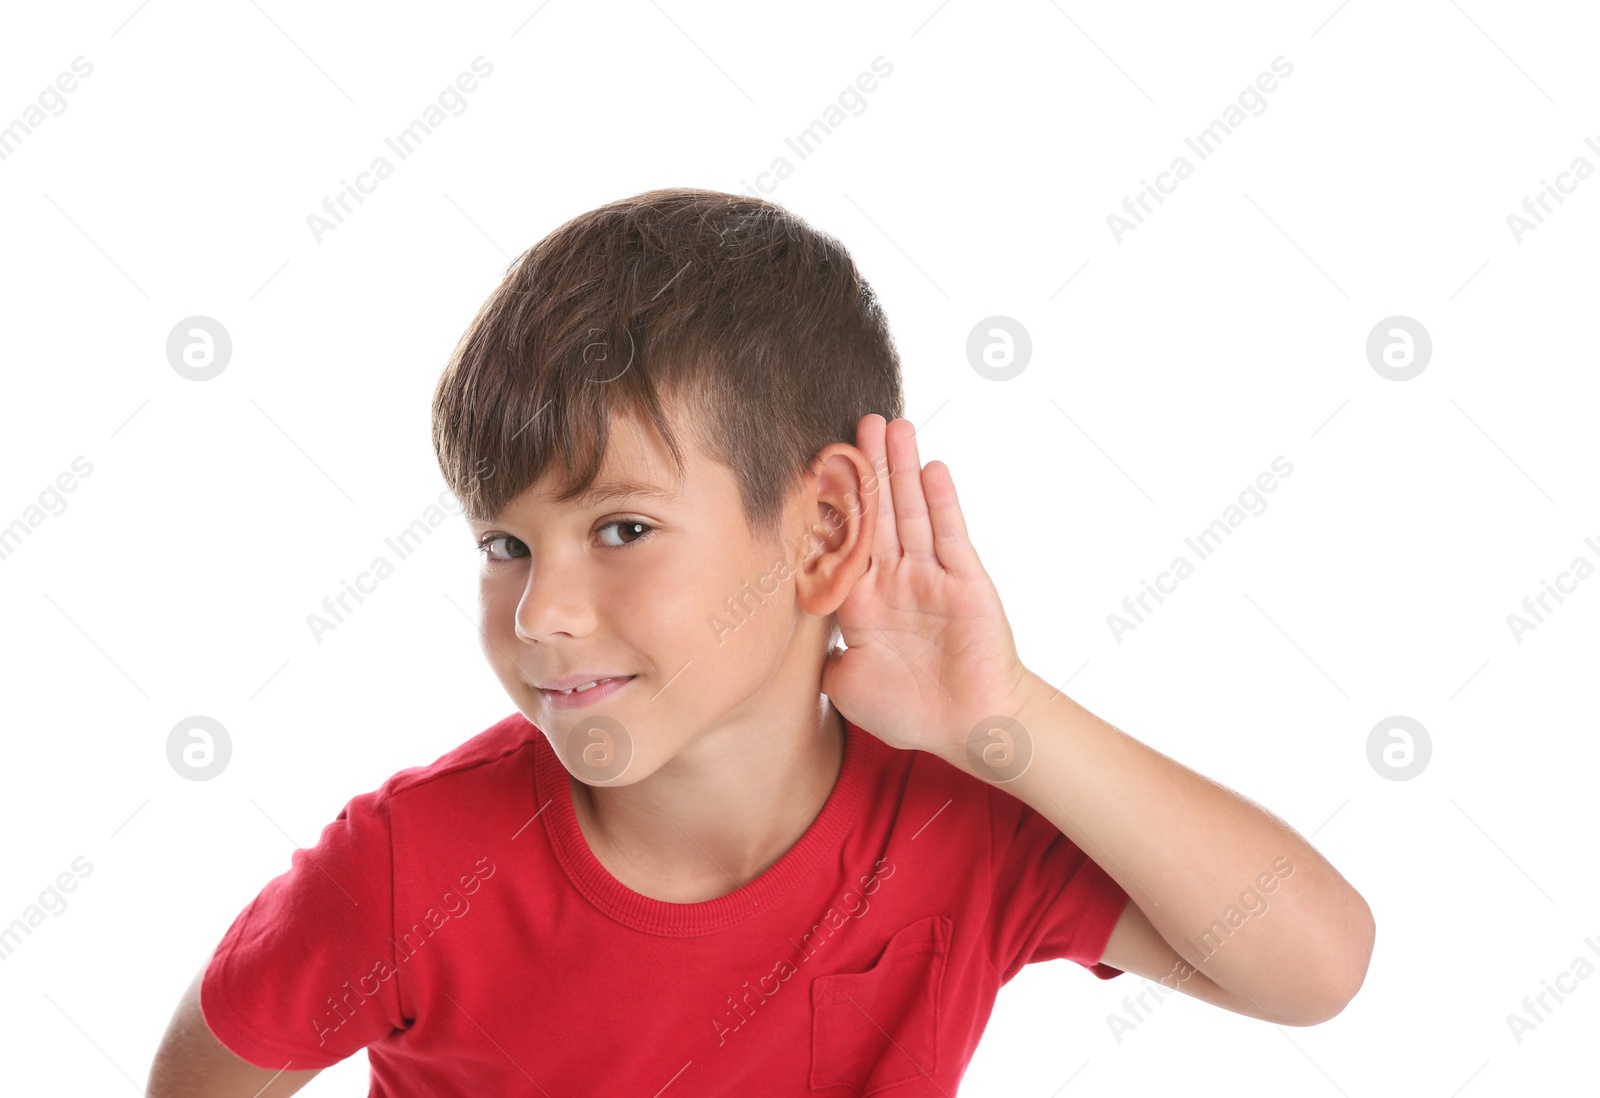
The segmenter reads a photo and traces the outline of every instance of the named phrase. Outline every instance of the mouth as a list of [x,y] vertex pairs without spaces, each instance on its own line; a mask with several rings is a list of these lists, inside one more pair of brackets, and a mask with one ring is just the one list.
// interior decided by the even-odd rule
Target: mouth
[[635,678],[634,675],[605,678],[567,690],[557,690],[538,688],[541,695],[555,708],[569,708],[587,705],[616,693]]

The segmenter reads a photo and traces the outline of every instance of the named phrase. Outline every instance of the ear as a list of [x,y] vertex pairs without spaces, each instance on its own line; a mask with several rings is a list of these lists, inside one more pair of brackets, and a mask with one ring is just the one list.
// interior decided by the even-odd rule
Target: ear
[[798,496],[799,521],[806,523],[805,533],[793,540],[797,603],[809,614],[824,618],[837,611],[859,579],[869,570],[877,525],[879,474],[859,448],[843,442],[828,445],[816,456]]

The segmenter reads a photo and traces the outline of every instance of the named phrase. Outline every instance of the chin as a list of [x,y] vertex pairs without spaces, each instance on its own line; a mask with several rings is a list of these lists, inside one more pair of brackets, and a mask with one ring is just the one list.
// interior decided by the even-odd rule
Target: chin
[[622,725],[576,718],[567,723],[565,728],[540,724],[530,719],[542,732],[569,774],[578,781],[593,788],[613,788],[636,784],[655,770],[660,761],[643,757]]
[[580,783],[592,789],[613,789],[629,786],[637,783],[647,776],[643,771],[636,766],[630,766],[627,772],[612,780],[603,782],[592,780],[586,780],[584,776],[568,767],[568,773]]

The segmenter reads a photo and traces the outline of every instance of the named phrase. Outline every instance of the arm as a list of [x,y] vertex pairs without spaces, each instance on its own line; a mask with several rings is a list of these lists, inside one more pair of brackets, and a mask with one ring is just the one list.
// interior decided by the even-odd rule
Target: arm
[[260,1068],[233,1054],[212,1034],[200,1010],[199,991],[209,958],[181,997],[153,1061],[146,1092],[149,1098],[286,1098],[303,1088],[321,1069],[294,1071]]
[[[1364,899],[1315,849],[1275,815],[1110,726],[1028,671],[1014,711],[1027,734],[1031,760],[1023,773],[1002,786],[1051,821],[1122,886],[1132,900],[1113,930],[1102,961],[1239,1013],[1288,1025],[1315,1025],[1338,1014],[1363,984],[1374,941],[1374,919]],[[949,760],[974,774],[977,770],[965,753]]]
[[911,423],[872,414],[857,422],[857,449],[834,443],[822,451],[830,474],[816,483],[834,532],[796,573],[797,595],[811,613],[836,612],[847,648],[831,652],[823,664],[822,689],[849,718],[895,748],[927,750],[982,780],[998,783],[1049,821],[1113,878],[1132,900],[1113,931],[1102,960],[1112,967],[1144,973],[1231,1010],[1289,1025],[1314,1025],[1339,1013],[1362,985],[1373,948],[1375,920],[1362,896],[1294,830],[1267,810],[1115,729],[1023,666],[999,597],[967,534],[950,470],[941,461],[921,465]]
[[[1260,1005],[1244,995],[1227,990],[1179,956],[1173,948],[1155,929],[1138,905],[1130,900],[1114,927],[1100,963],[1141,976],[1161,987],[1160,998],[1174,990],[1240,1015],[1286,1024],[1297,1024],[1282,1017],[1269,1017]],[[1142,1004],[1145,996],[1139,994],[1132,997]]]

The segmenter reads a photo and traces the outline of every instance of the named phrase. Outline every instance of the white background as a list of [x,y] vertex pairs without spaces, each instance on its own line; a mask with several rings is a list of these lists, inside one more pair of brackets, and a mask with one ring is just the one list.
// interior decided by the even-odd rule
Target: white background
[[[1119,1043],[1107,1022],[1140,978],[1100,982],[1067,960],[1031,967],[1004,989],[961,1095],[1198,1093],[1510,1095],[1592,1080],[1600,979],[1589,979],[1519,1044],[1506,1018],[1600,940],[1595,854],[1597,578],[1589,578],[1518,642],[1506,617],[1580,555],[1600,565],[1593,318],[1600,179],[1588,178],[1519,242],[1506,217],[1600,139],[1594,13],[1578,4],[1087,5],[1067,2],[756,5],[687,2],[331,6],[288,0],[129,3],[9,7],[0,39],[0,122],[17,116],[81,54],[94,69],[0,164],[4,378],[0,526],[18,518],[79,455],[94,471],[0,565],[6,738],[0,772],[0,924],[18,916],[78,856],[93,865],[69,900],[0,964],[0,1021],[9,1081],[28,1092],[108,1093],[141,1087],[173,1004],[237,912],[354,794],[442,753],[513,710],[477,649],[474,551],[459,519],[433,537],[319,645],[305,621],[443,489],[428,438],[430,391],[455,341],[513,257],[577,212],[660,185],[741,191],[782,155],[794,171],[766,194],[844,241],[888,307],[923,459],[950,464],[976,546],[999,586],[1026,664],[1132,735],[1263,804],[1309,838],[1371,903],[1379,931],[1366,986],[1342,1015],[1318,1028],[1281,1028],[1174,995]],[[495,66],[467,102],[320,244],[305,221],[480,54]],[[1294,472],[1140,627],[1116,640],[1106,618],[1282,455]],[[234,756],[218,779],[188,782],[167,763],[167,732],[192,713],[224,723]],[[194,314],[226,326],[234,355],[215,381],[185,381],[166,361],[168,331]],[[1014,381],[986,380],[966,360],[968,332],[994,314],[1027,327],[1034,356]],[[1426,326],[1434,355],[1418,378],[1396,383],[1368,364],[1367,333],[1394,314]],[[1396,713],[1422,722],[1433,754],[1419,777],[1395,782],[1368,762],[1368,733]],[[1203,163],[1184,146],[1281,55],[1294,70]],[[882,55],[894,72],[803,162],[785,146]],[[1195,171],[1119,244],[1105,218],[1181,153]],[[365,1094],[364,1055],[325,1071],[303,1094]]]

